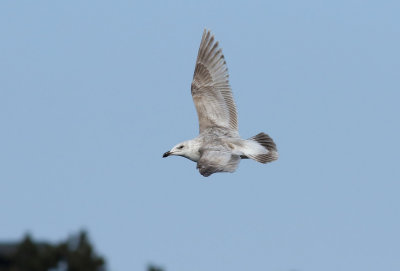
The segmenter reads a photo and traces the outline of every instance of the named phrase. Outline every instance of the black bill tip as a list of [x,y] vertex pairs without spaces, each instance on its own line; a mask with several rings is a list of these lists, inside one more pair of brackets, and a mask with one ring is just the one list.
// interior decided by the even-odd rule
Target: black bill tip
[[162,157],[164,158],[168,157],[171,153],[172,152],[168,151],[164,153]]

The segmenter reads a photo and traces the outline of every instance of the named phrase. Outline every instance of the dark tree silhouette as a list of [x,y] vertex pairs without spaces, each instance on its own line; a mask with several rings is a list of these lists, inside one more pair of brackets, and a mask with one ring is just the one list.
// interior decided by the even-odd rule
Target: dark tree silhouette
[[50,271],[54,270],[77,271],[101,271],[105,270],[105,262],[104,258],[97,255],[89,241],[86,232],[82,231],[77,235],[73,235],[65,241],[54,245],[43,242],[33,242],[28,234],[20,243],[0,244],[0,271]]
[[[18,243],[0,243],[0,271],[106,271],[106,263],[103,257],[97,255],[85,231],[79,233],[71,236],[64,241],[56,244],[52,244],[44,242],[34,242],[30,235],[26,235],[22,241]],[[149,265],[146,271],[162,271],[164,270],[153,265]]]
[[159,267],[157,267],[153,265],[149,265],[147,271],[163,271],[163,269]]

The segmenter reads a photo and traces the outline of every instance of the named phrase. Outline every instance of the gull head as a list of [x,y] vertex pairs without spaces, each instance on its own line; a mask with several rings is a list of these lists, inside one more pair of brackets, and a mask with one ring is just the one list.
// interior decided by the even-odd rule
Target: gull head
[[196,162],[198,161],[200,157],[199,148],[200,147],[196,140],[189,140],[180,143],[174,146],[171,150],[164,153],[162,157],[165,158],[169,156],[175,155],[176,156],[181,156],[189,159]]

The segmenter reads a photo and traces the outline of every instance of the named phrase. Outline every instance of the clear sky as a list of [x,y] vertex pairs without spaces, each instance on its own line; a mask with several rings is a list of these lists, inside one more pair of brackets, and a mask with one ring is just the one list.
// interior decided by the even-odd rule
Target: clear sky
[[[356,271],[400,271],[400,143],[400,28],[400,1],[212,1],[0,1],[0,234],[0,240],[20,239],[28,231],[37,239],[57,241],[82,228],[87,229],[98,251],[106,257],[112,271],[142,271],[148,263],[154,263],[172,271],[268,270],[279,271]],[[226,58],[239,115],[240,133],[245,139],[263,131],[273,136],[280,152],[280,160],[267,165],[243,160],[235,173],[215,174],[208,178],[202,177],[195,168],[195,163],[180,157],[161,158],[162,154],[178,142],[195,137],[198,131],[197,117],[190,93],[190,87],[196,55],[204,27],[211,29],[220,43]]]

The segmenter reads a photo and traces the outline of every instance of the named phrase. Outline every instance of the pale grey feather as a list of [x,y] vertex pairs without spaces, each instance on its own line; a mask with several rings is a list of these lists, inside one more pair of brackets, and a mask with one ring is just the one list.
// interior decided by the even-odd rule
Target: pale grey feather
[[200,133],[211,127],[217,126],[237,131],[238,127],[236,107],[234,102],[233,97],[229,83],[229,76],[225,60],[221,50],[218,46],[218,42],[214,42],[214,36],[211,35],[210,31],[204,30],[198,54],[191,89],[192,96],[198,114],[199,124],[199,129]]
[[208,130],[197,138],[202,141],[202,146],[199,150],[200,154],[200,158],[197,162],[197,167],[202,175],[206,177],[214,173],[219,172],[234,172],[238,166],[240,159],[240,153],[235,153],[235,146],[233,143],[233,138],[228,136],[224,132],[222,128],[216,128]]
[[232,153],[217,151],[207,150],[202,153],[200,160],[197,163],[197,167],[199,171],[203,176],[207,177],[214,173],[221,172],[234,172],[238,166],[240,159],[240,155],[232,155]]

